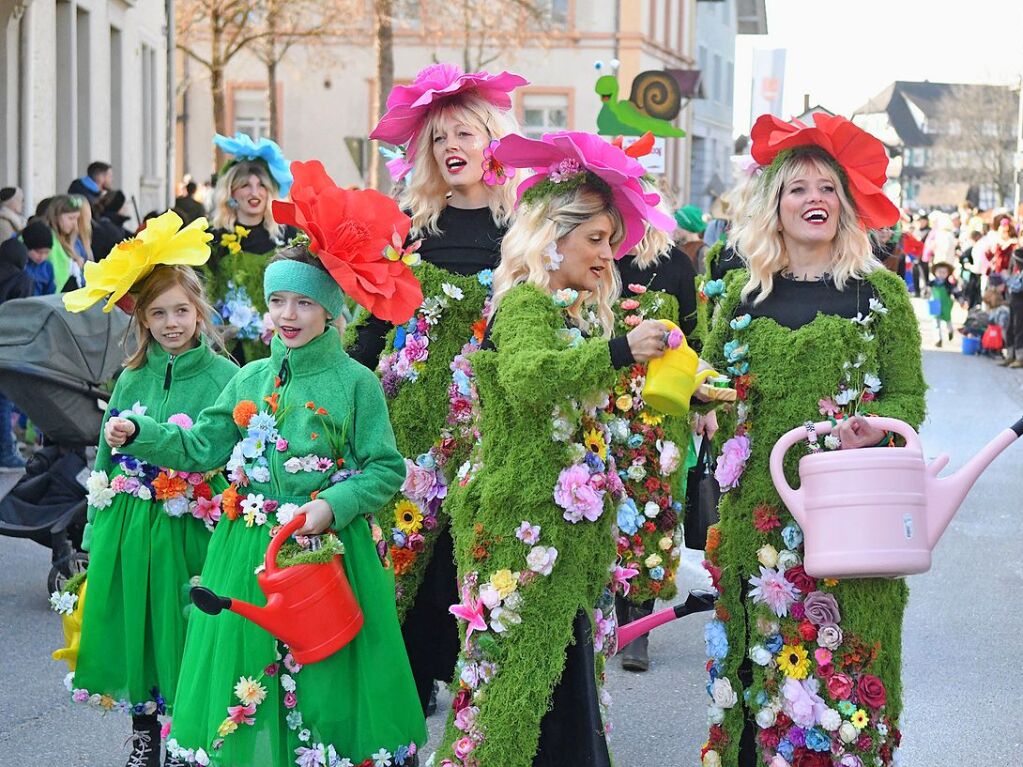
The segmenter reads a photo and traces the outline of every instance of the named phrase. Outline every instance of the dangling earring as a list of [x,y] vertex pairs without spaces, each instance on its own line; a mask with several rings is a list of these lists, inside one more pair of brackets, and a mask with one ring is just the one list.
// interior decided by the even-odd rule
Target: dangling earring
[[543,249],[544,263],[545,270],[551,272],[559,270],[564,257],[562,253],[558,251],[556,242],[551,242]]
[[239,208],[239,202],[234,198],[232,197],[227,199],[227,206],[232,209],[236,209]]

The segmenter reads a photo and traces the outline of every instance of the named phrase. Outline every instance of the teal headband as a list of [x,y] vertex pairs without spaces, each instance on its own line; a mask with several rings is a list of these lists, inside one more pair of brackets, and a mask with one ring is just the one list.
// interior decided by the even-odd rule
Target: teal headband
[[344,304],[344,296],[338,284],[325,270],[313,265],[293,260],[280,260],[269,264],[264,273],[264,298],[269,305],[269,296],[274,292],[288,291],[307,296],[322,305],[332,319],[342,315]]

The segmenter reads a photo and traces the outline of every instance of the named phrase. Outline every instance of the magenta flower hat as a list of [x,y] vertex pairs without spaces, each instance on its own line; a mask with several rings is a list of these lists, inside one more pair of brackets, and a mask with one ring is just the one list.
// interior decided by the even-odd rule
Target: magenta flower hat
[[514,89],[530,83],[519,75],[505,71],[498,74],[484,72],[466,73],[456,64],[442,63],[423,68],[411,84],[395,86],[387,98],[387,111],[370,134],[370,138],[399,146],[408,144],[407,161],[393,164],[392,177],[397,170],[402,175],[410,170],[415,150],[415,139],[430,110],[434,105],[463,94],[471,93],[488,102],[501,111],[507,111],[512,107],[511,93]]
[[645,192],[639,180],[646,174],[643,166],[620,148],[592,133],[578,132],[547,133],[540,140],[528,139],[518,135],[509,135],[499,140],[493,151],[493,157],[506,167],[532,169],[534,175],[522,181],[518,188],[518,201],[529,203],[588,182],[607,189],[624,222],[625,237],[616,254],[616,259],[628,253],[642,238],[648,225],[669,233],[676,227],[673,218],[655,207],[661,198],[655,193]]

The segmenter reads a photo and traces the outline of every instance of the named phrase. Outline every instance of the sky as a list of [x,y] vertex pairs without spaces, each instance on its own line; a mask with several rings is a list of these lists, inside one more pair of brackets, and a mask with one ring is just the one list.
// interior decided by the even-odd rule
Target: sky
[[1017,82],[1023,71],[1023,0],[766,0],[769,35],[739,35],[736,44],[734,124],[737,133],[749,133],[750,85],[753,49],[787,48],[782,117],[796,116],[803,111],[803,95],[809,92],[811,105],[819,104],[846,117],[895,80],[1004,84]]

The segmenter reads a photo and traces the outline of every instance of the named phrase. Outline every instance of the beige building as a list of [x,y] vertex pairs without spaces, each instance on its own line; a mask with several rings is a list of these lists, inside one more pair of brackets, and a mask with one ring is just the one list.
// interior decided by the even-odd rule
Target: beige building
[[[548,0],[555,23],[543,42],[504,53],[485,68],[489,71],[514,70],[532,82],[515,93],[515,109],[524,134],[538,136],[548,130],[566,129],[594,131],[601,103],[595,92],[596,61],[620,60],[620,98],[627,98],[632,77],[646,69],[694,69],[696,0]],[[368,31],[364,42],[320,48],[295,46],[278,68],[279,142],[289,159],[320,159],[339,185],[365,184],[365,138],[375,122],[371,96],[375,69],[372,37]],[[196,63],[179,60],[179,74],[192,78],[178,106],[177,177],[186,172],[205,179],[213,168],[213,123],[209,82],[198,76]],[[229,65],[226,81],[227,130],[266,136],[269,126],[265,66],[255,58],[239,56]],[[426,39],[418,30],[423,6],[413,0],[406,0],[399,5],[405,15],[395,22],[395,80],[409,82],[419,69],[435,61],[462,61],[461,46],[444,47]],[[688,198],[689,139],[667,139],[665,178],[683,201]],[[690,132],[692,107],[684,109],[675,123]]]
[[169,195],[166,92],[166,14],[163,0],[0,0],[0,185],[19,185],[25,190],[27,211],[43,198],[65,192],[71,180],[84,174],[89,161],[101,160],[113,164],[116,186],[135,198],[142,213],[167,206]]

